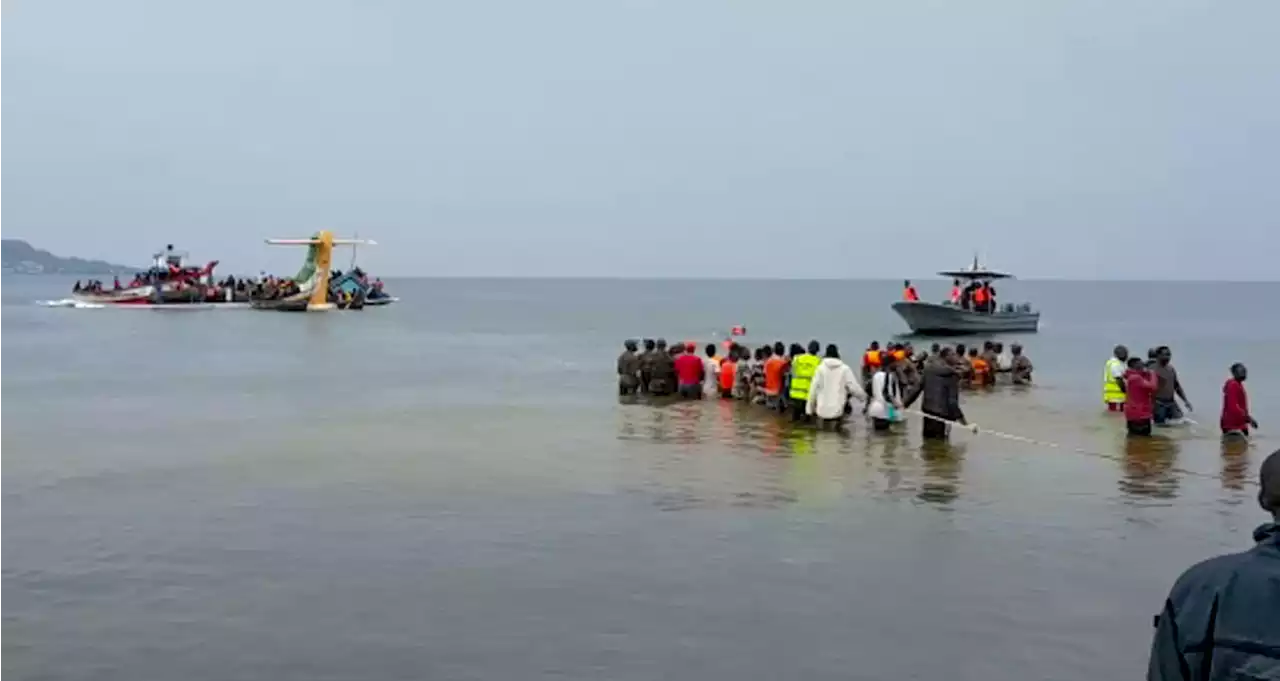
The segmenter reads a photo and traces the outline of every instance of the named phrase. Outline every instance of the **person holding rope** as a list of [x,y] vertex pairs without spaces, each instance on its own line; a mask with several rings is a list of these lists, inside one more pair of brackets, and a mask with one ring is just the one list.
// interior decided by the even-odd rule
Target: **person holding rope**
[[946,440],[949,435],[949,421],[969,425],[959,404],[960,375],[956,363],[956,350],[944,345],[937,356],[931,358],[925,363],[920,384],[913,389],[903,401],[905,407],[910,407],[916,399],[921,398],[921,412],[926,416],[922,420],[922,437],[932,440]]
[[1156,630],[1151,648],[1147,678],[1151,681],[1226,681],[1230,679],[1280,679],[1280,454],[1279,450],[1270,455],[1261,465],[1259,504],[1273,519],[1254,530],[1255,546],[1247,551],[1216,557],[1193,566],[1178,578],[1156,619]]

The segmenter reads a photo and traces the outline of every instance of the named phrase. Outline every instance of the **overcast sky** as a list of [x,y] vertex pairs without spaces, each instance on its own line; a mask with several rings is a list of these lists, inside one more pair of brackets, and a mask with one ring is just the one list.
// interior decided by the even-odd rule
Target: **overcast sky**
[[990,264],[1028,277],[1274,279],[1280,232],[1280,1],[776,0],[449,0],[218,0],[10,0],[3,14],[3,233],[61,253],[138,263],[168,241],[235,271],[295,267],[299,253],[262,245],[263,236],[301,236],[323,227],[380,241],[360,259],[380,274],[419,275],[878,277],[916,276],[963,264],[979,249]]

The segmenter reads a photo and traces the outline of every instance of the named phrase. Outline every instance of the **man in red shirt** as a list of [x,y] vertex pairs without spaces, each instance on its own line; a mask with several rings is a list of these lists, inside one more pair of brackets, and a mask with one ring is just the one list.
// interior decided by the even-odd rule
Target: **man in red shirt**
[[1248,437],[1250,427],[1257,429],[1258,425],[1249,412],[1247,392],[1244,387],[1244,382],[1247,377],[1247,368],[1241,363],[1232,364],[1230,370],[1231,376],[1223,385],[1223,405],[1220,420],[1220,424],[1223,435]]
[[676,354],[674,361],[674,365],[678,386],[678,393],[681,397],[691,399],[701,399],[705,373],[703,361],[692,352],[686,352],[685,345],[677,345],[672,349]]
[[1125,393],[1124,413],[1129,436],[1150,436],[1152,432],[1152,421],[1154,406],[1154,398],[1158,385],[1158,378],[1139,358],[1129,357],[1128,368],[1124,375]]

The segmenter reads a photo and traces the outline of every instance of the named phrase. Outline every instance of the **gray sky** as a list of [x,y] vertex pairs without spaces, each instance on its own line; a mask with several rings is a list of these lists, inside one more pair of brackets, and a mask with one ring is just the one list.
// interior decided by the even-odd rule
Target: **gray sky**
[[352,1],[11,0],[3,14],[3,233],[58,252],[136,263],[167,241],[236,271],[295,267],[300,253],[261,245],[262,237],[305,235],[322,226],[379,240],[361,259],[380,274],[857,277],[917,276],[966,263],[980,249],[991,264],[1029,277],[1274,279],[1280,233],[1280,1],[930,1],[582,0]]

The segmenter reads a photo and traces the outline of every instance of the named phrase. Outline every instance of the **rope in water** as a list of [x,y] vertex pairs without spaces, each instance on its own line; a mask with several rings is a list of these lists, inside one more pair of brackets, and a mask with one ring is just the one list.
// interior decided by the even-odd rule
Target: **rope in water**
[[[977,424],[965,424],[913,409],[904,409],[903,412],[934,420],[975,434],[988,435],[1006,440],[1072,452],[1119,463],[1125,463],[1125,458],[1121,455],[1105,453],[999,431],[982,427]],[[1171,466],[1167,471],[1188,476],[1220,481],[1224,478],[1220,475],[1202,472],[1175,466]],[[1250,484],[1257,484],[1253,479],[1245,479]],[[1196,423],[1187,419],[1187,423]]]

